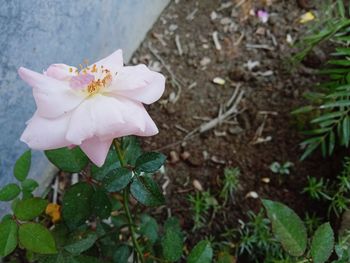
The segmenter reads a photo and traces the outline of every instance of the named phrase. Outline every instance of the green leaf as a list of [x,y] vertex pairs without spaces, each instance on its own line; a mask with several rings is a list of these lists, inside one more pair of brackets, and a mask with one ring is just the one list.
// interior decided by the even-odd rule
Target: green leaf
[[230,263],[235,262],[235,257],[231,255],[226,251],[222,251],[218,253],[217,263]]
[[69,242],[64,248],[67,251],[73,254],[79,254],[87,250],[92,247],[97,239],[97,237],[96,233],[92,232],[88,232],[83,234],[79,233],[74,235],[73,236]]
[[311,111],[315,108],[313,106],[307,105],[309,106],[304,106],[297,109],[291,112],[292,115],[300,114],[302,113],[306,113]]
[[319,145],[322,141],[322,137],[320,141],[320,137],[317,137],[318,141],[314,142],[309,144],[304,152],[300,158],[300,160],[305,160]]
[[338,112],[333,112],[327,113],[323,115],[312,120],[311,123],[315,123],[324,122],[326,120],[338,118],[344,115],[344,113],[342,112],[336,111]]
[[91,196],[93,195],[94,191],[92,186],[83,182],[81,182],[74,185],[67,190],[63,198],[62,207],[62,216],[67,225],[71,230],[82,224],[88,219],[91,213],[90,208]]
[[335,135],[334,131],[331,131],[329,135],[329,140],[328,153],[329,157],[333,152],[335,147]]
[[97,167],[96,165],[92,165],[91,172],[93,178],[100,181],[104,179],[110,171],[119,167],[120,167],[120,163],[116,153],[112,147],[109,151],[107,156],[105,162],[102,167]]
[[143,204],[147,206],[157,206],[162,205],[165,201],[164,197],[160,190],[158,186],[151,178],[143,176],[137,176],[132,183],[130,189],[131,193],[136,200]]
[[339,101],[327,103],[319,107],[322,109],[332,108],[337,107],[349,107],[350,105],[350,100],[337,100]]
[[319,227],[318,228],[315,232],[315,233],[312,239],[311,248],[311,253],[313,260],[314,263],[323,263],[327,261],[331,254],[333,250],[334,246],[334,234],[332,229],[329,223],[325,223]]
[[342,139],[344,146],[345,144],[347,148],[348,147],[350,138],[350,120],[349,116],[346,116],[343,120],[342,125],[342,129],[343,127],[342,132],[343,130],[342,135]]
[[27,192],[31,192],[30,193],[34,191],[39,185],[35,180],[31,179],[25,179],[25,180],[21,182],[21,186],[23,191]]
[[165,227],[164,235],[162,238],[161,243],[163,251],[163,255],[166,260],[172,262],[178,261],[181,257],[183,253],[183,238],[179,224],[178,220],[175,218],[169,218],[165,223],[164,229]]
[[334,59],[332,60],[328,60],[327,64],[336,65],[346,66],[350,66],[350,61],[345,59],[337,59],[339,60]]
[[22,200],[19,201],[15,207],[14,212],[15,216],[20,220],[24,221],[28,221],[33,219],[40,215],[45,209],[48,203],[48,201],[40,198],[34,197],[36,198],[30,198]]
[[212,262],[213,252],[210,242],[206,240],[203,240],[198,243],[197,244],[190,253],[187,259],[187,263],[210,263]]
[[152,217],[146,214],[142,214],[144,215],[141,215],[140,232],[142,234],[148,238],[153,245],[157,240],[158,238],[158,225],[155,219]]
[[132,178],[132,173],[129,169],[121,167],[119,168],[113,169],[113,170],[109,172],[103,180],[103,183],[106,190],[110,192],[117,192],[125,188],[130,182]]
[[19,181],[23,181],[27,176],[29,172],[31,164],[31,152],[32,151],[28,150],[22,154],[16,162],[14,168],[14,174],[15,178]]
[[96,258],[88,256],[82,255],[77,256],[66,253],[64,251],[57,253],[59,254],[51,255],[37,255],[39,263],[103,263]]
[[18,227],[16,223],[12,220],[5,220],[0,223],[0,257],[4,257],[8,255],[12,252],[13,252],[17,245],[17,237]]
[[68,262],[71,263],[102,263],[106,261],[101,262],[98,258],[97,258],[90,256],[83,255],[79,255],[79,256],[74,257],[74,261]]
[[110,201],[108,196],[105,191],[101,189],[97,189],[93,194],[91,198],[91,208],[93,213],[101,219],[104,219],[109,217],[111,213],[112,205]]
[[0,201],[10,201],[14,199],[20,194],[21,190],[17,184],[16,184],[13,183],[5,185],[2,189],[1,187],[0,194]]
[[143,154],[136,160],[136,171],[139,172],[152,173],[157,171],[164,163],[166,159],[166,156],[160,153],[152,152],[148,152]]
[[76,147],[72,149],[69,149],[65,147],[66,148],[61,148],[53,150],[49,150],[45,151],[45,154],[51,163],[52,163],[61,170],[67,172],[74,173],[79,172],[88,164],[89,160],[88,158],[82,151],[79,147]]
[[128,259],[130,256],[131,252],[132,252],[130,247],[128,245],[122,244],[120,245],[118,245],[113,255],[113,262],[124,263],[128,263]]
[[56,244],[55,246],[55,241],[51,233],[43,226],[37,223],[27,223],[20,225],[18,233],[19,241],[22,246],[28,250],[36,253],[43,254],[52,254],[57,253]]
[[125,136],[127,137],[123,137],[121,145],[124,153],[124,158],[128,165],[135,166],[136,161],[138,157],[142,154],[142,150],[139,144],[139,143],[138,139],[134,136]]
[[272,225],[272,230],[277,239],[280,241],[283,247],[290,255],[295,256],[301,256],[305,251],[307,243],[307,234],[306,229],[304,224],[296,213],[288,207],[281,203],[268,200],[264,199],[262,201],[265,208],[267,212],[268,217],[271,221]]

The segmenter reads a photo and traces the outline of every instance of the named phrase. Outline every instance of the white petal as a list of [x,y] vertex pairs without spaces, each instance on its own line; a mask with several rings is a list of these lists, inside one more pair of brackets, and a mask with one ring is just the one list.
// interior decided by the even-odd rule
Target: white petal
[[81,144],[81,142],[94,136],[101,138],[110,138],[112,133],[120,127],[124,122],[121,110],[120,109],[123,105],[119,101],[112,97],[104,96],[99,94],[95,94],[84,101],[73,113],[67,134],[67,139],[74,144]]
[[124,96],[129,98],[146,104],[150,104],[158,100],[162,95],[164,91],[165,85],[165,79],[163,75],[157,72],[149,70],[146,66],[141,64],[142,65],[123,67],[113,79],[111,87],[111,91],[116,95]]
[[75,108],[83,101],[84,97],[83,95],[71,89],[66,81],[61,81],[39,73],[30,70],[25,68],[20,68],[18,72],[21,78],[33,87],[33,95],[36,102],[38,115],[49,118],[55,118],[60,116],[66,113]]
[[104,69],[106,69],[110,70],[113,74],[113,75],[120,70],[123,66],[123,56],[121,48],[107,57],[103,59],[102,59],[88,67],[92,68],[94,64],[95,64],[98,70],[100,70],[102,65]]
[[66,132],[70,119],[70,114],[65,114],[58,118],[54,119],[47,119],[42,117],[35,113],[33,117],[27,122],[27,126],[22,135],[20,140],[26,143],[30,148],[40,150],[44,150],[60,148],[67,146],[72,144],[65,139]]
[[84,141],[80,146],[81,148],[93,163],[100,167],[104,164],[107,155],[110,147],[112,143],[112,140],[102,141],[101,141],[96,137],[94,137]]

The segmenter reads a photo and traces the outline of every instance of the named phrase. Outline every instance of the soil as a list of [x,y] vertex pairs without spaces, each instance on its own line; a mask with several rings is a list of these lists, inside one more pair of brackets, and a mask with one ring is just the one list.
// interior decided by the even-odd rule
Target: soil
[[[317,82],[313,67],[319,67],[323,60],[323,56],[317,54],[310,58],[302,65],[291,71],[289,59],[295,51],[287,41],[288,33],[295,42],[307,26],[299,23],[300,16],[307,11],[300,8],[297,1],[190,1],[178,0],[170,3],[131,60],[133,64],[144,63],[167,76],[166,90],[159,103],[149,106],[149,112],[159,127],[159,135],[141,140],[146,150],[159,150],[169,156],[165,174],[160,177],[161,184],[168,178],[171,184],[166,186],[167,208],[160,211],[165,217],[169,212],[181,219],[183,227],[188,233],[188,244],[191,248],[198,240],[206,236],[213,236],[220,240],[220,236],[226,229],[237,227],[240,220],[247,220],[247,210],[258,212],[261,207],[260,197],[281,201],[296,210],[303,217],[306,210],[314,211],[320,215],[325,215],[326,211],[313,203],[301,192],[307,181],[307,176],[322,176],[329,178],[335,175],[337,166],[334,160],[325,160],[317,153],[302,163],[299,159],[303,151],[299,145],[303,138],[300,131],[305,129],[306,120],[291,116],[290,111],[306,104],[302,94],[313,88]],[[241,172],[238,190],[234,193],[234,198],[202,229],[192,232],[193,222],[188,199],[188,195],[198,191],[193,184],[193,180],[198,180],[205,191],[210,191],[221,204],[219,194],[226,167],[238,167]],[[208,119],[216,118],[237,87],[245,93],[238,107],[238,113],[210,130],[193,136],[187,136]],[[294,164],[289,175],[280,182],[279,177],[271,172],[268,166],[275,161],[282,163],[289,161]],[[250,10],[266,10],[270,16],[267,23],[263,23]],[[216,49],[213,39],[213,32],[217,32],[221,50]],[[219,77],[226,81],[224,85],[215,84],[212,79]],[[260,198],[251,197],[250,191],[256,192]],[[249,69],[256,61],[260,64]],[[238,2],[244,3],[236,8]],[[270,182],[266,183],[266,178],[270,178]],[[176,43],[176,38],[182,49]]]

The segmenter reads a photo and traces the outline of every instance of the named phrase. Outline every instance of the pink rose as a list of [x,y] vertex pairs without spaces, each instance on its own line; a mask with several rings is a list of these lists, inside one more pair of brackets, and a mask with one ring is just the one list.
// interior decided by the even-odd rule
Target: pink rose
[[18,70],[19,76],[33,88],[33,94],[37,107],[33,117],[27,122],[27,126],[21,137],[21,141],[25,142],[31,149],[46,150],[75,145],[79,145],[88,157],[98,166],[102,166],[114,138],[130,135],[151,136],[159,133],[157,128],[142,104],[150,104],[158,100],[164,91],[165,79],[162,74],[149,70],[145,65],[129,66],[123,66],[122,50],[117,50],[116,52],[92,65],[79,69],[63,64],[53,64],[42,74],[30,70],[22,67]]

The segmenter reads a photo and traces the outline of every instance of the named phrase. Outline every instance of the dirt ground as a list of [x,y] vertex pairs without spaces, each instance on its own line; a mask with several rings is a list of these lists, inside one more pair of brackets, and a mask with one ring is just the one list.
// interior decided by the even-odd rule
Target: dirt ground
[[[209,191],[220,200],[218,194],[222,187],[223,171],[225,167],[238,167],[241,171],[239,188],[230,203],[216,215],[212,223],[192,234],[188,241],[191,246],[204,236],[219,236],[226,228],[237,227],[239,218],[244,221],[248,210],[258,211],[262,205],[260,199],[251,197],[250,191],[256,192],[259,197],[282,201],[296,210],[301,215],[309,208],[322,215],[326,212],[320,207],[316,207],[301,191],[306,184],[307,176],[333,177],[335,164],[331,161],[326,162],[317,154],[302,163],[298,160],[302,153],[299,144],[303,138],[299,131],[305,127],[303,121],[291,116],[290,111],[304,104],[303,93],[315,86],[316,80],[313,75],[314,67],[320,65],[319,57],[313,58],[291,72],[289,60],[293,51],[290,42],[296,40],[306,28],[299,21],[301,15],[306,12],[294,0],[254,1],[224,1],[214,0],[208,1],[180,0],[171,2],[154,26],[141,46],[135,53],[131,63],[144,63],[167,76],[166,91],[159,103],[149,106],[150,114],[157,124],[160,131],[159,135],[142,140],[144,147],[150,150],[159,150],[169,156],[165,175],[160,180],[161,184],[170,179],[170,184],[164,184],[167,198],[167,205],[172,214],[180,218],[184,229],[191,233],[193,223],[187,196],[197,191],[193,185],[193,180],[198,180],[204,189]],[[236,112],[210,130],[200,132],[198,128],[207,121],[223,115],[230,107],[226,105],[235,91],[244,92],[242,99],[235,97],[237,102]],[[289,161],[295,163],[290,173],[281,184],[277,176],[270,171],[269,166],[273,161],[284,162]],[[264,24],[251,10],[266,10],[269,14],[269,20]],[[161,211],[166,215],[166,208]]]

